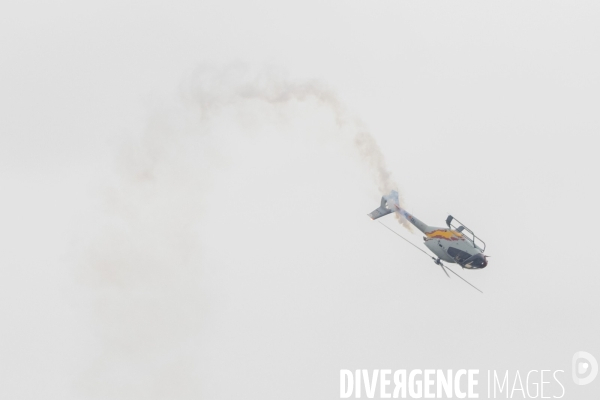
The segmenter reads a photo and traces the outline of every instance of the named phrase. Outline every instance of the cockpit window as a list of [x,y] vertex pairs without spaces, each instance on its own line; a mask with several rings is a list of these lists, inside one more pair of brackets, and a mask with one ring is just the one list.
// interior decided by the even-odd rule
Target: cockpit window
[[447,251],[448,254],[455,259],[461,262],[465,261],[467,259],[472,255],[468,253],[459,249],[453,247],[449,247]]

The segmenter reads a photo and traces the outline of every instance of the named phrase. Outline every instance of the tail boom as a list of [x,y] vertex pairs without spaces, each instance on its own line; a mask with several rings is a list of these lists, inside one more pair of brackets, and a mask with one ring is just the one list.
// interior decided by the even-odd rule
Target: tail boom
[[382,197],[380,207],[379,207],[367,215],[374,220],[394,212],[398,213],[423,233],[431,232],[433,228],[424,223],[403,209],[399,206],[398,193],[395,191],[391,191],[390,194]]

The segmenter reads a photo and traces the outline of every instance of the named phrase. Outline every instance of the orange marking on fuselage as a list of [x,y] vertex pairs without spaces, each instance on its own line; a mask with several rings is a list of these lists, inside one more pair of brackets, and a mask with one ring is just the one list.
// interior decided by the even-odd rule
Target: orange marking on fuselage
[[425,233],[429,240],[430,239],[442,239],[455,241],[463,239],[462,238],[462,234],[459,232],[451,230],[436,230],[429,233]]

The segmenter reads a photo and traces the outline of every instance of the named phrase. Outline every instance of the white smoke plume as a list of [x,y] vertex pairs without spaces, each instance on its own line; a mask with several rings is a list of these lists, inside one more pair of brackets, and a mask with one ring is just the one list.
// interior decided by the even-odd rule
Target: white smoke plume
[[318,81],[294,82],[286,79],[277,74],[265,72],[254,74],[249,73],[246,68],[239,66],[225,69],[217,72],[213,69],[205,68],[199,70],[192,80],[191,88],[187,93],[188,98],[199,105],[203,118],[210,118],[211,113],[222,107],[233,104],[238,104],[248,101],[260,101],[274,105],[286,103],[314,100],[329,108],[333,114],[338,126],[348,127],[354,138],[355,147],[372,173],[380,194],[385,195],[398,188],[386,163],[383,155],[376,141],[362,121],[355,115],[349,112],[333,91]]
[[118,159],[118,179],[111,186],[108,196],[106,221],[91,247],[89,262],[98,323],[98,335],[103,349],[90,369],[84,372],[81,385],[83,391],[98,398],[129,399],[198,398],[199,385],[197,377],[200,346],[193,344],[202,328],[203,298],[198,290],[202,272],[197,227],[202,221],[204,195],[221,163],[221,147],[212,130],[216,119],[237,125],[243,133],[249,114],[257,124],[268,124],[280,117],[285,118],[290,108],[303,103],[309,103],[331,112],[338,130],[334,135],[345,134],[371,172],[377,188],[382,196],[397,188],[378,145],[364,124],[345,107],[333,91],[317,81],[295,82],[269,71],[253,73],[243,66],[232,66],[222,69],[202,67],[181,86],[182,102],[176,110],[156,113],[141,136],[122,151]]

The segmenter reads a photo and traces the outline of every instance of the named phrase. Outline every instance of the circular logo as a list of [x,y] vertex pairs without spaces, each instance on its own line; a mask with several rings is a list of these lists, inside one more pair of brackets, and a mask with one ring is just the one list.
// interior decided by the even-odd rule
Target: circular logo
[[589,353],[583,351],[579,351],[574,354],[572,360],[572,375],[574,382],[578,385],[586,385],[592,382],[596,377],[598,373],[598,365],[597,361],[594,356]]

